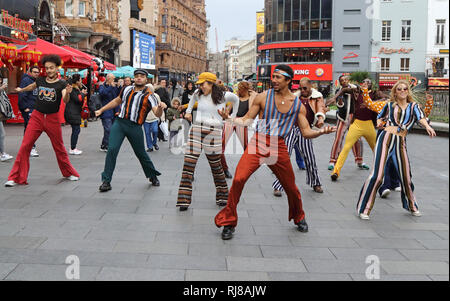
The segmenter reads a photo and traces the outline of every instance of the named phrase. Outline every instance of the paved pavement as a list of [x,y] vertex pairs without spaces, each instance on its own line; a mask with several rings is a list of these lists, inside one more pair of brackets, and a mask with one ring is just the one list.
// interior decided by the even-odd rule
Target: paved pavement
[[[371,221],[361,221],[355,214],[357,196],[368,173],[357,169],[350,154],[338,183],[332,183],[326,168],[333,136],[324,136],[315,140],[315,147],[325,191],[321,196],[305,186],[305,172],[295,169],[311,232],[302,235],[288,220],[287,199],[273,198],[271,187],[273,177],[267,167],[262,167],[251,178],[245,188],[239,208],[239,224],[233,240],[223,242],[220,237],[221,231],[214,226],[213,219],[219,209],[215,204],[215,191],[207,160],[202,156],[197,167],[193,203],[188,212],[179,212],[175,207],[183,157],[169,154],[166,144],[151,156],[156,166],[164,174],[160,178],[162,186],[158,188],[150,187],[127,141],[123,145],[113,182],[113,191],[100,195],[98,188],[105,155],[98,150],[102,130],[100,122],[93,122],[81,132],[79,147],[86,152],[81,156],[70,158],[81,175],[80,182],[70,182],[62,179],[48,138],[44,134],[38,142],[39,158],[32,158],[28,186],[9,188],[0,187],[0,279],[13,280],[66,280],[66,271],[72,262],[65,259],[70,255],[77,255],[80,261],[80,280],[286,280],[367,280],[366,270],[374,272],[370,255],[376,255],[381,263],[380,280],[449,280],[449,147],[448,138],[439,137],[433,140],[423,135],[412,134],[407,138],[416,192],[423,218],[410,217],[401,207],[399,193],[392,193],[389,199],[377,199]],[[23,130],[20,126],[7,126],[6,151],[16,156]],[[0,163],[0,179],[5,182],[13,162]],[[234,169],[240,156],[228,155],[228,161]],[[66,145],[70,142],[70,128],[62,128]],[[373,156],[365,143],[365,161],[371,163]]]

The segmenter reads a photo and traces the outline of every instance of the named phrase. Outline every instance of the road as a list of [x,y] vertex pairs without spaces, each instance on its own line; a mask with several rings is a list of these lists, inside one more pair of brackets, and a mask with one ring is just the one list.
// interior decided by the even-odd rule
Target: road
[[[82,156],[70,158],[81,177],[80,181],[72,182],[62,179],[48,137],[44,134],[37,143],[40,157],[32,159],[28,186],[10,188],[0,187],[0,279],[13,280],[66,280],[66,271],[71,261],[66,262],[67,256],[74,255],[80,260],[80,280],[223,280],[227,281],[248,280],[368,280],[366,273],[379,259],[380,265],[380,277],[374,277],[383,280],[449,280],[449,138],[439,137],[432,140],[425,135],[411,134],[408,138],[408,148],[419,207],[424,216],[419,218],[413,217],[401,208],[400,195],[394,191],[388,199],[377,199],[370,221],[362,221],[354,214],[359,191],[369,172],[356,169],[351,153],[337,183],[331,182],[327,166],[333,136],[322,136],[314,141],[316,154],[324,187],[324,194],[317,194],[305,185],[305,172],[295,168],[296,181],[301,191],[310,231],[306,234],[299,233],[293,224],[288,222],[287,198],[273,198],[271,187],[273,176],[267,167],[262,167],[251,177],[244,190],[239,207],[239,223],[233,240],[223,241],[220,236],[221,230],[215,227],[213,219],[219,209],[215,204],[213,179],[204,155],[197,166],[192,205],[187,212],[179,212],[175,207],[183,160],[183,156],[170,154],[167,143],[150,155],[158,170],[162,172],[160,188],[150,187],[127,141],[123,145],[112,184],[113,190],[106,194],[98,193],[105,154],[99,151],[102,130],[100,122],[93,122],[80,133],[79,148],[84,151]],[[6,151],[15,156],[20,145],[23,130],[21,126],[7,126]],[[3,184],[14,162],[0,163],[0,178]],[[226,155],[233,173],[240,155]],[[70,126],[63,127],[64,140],[68,147],[70,140]],[[372,154],[366,142],[364,160],[371,165]]]

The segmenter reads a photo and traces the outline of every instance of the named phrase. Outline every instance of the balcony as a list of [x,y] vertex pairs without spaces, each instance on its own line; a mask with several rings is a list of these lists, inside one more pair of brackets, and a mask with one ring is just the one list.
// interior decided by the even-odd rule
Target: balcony
[[135,29],[151,35],[156,36],[158,35],[158,29],[155,27],[141,21],[134,18],[130,18],[128,23],[128,27],[131,29]]
[[170,51],[174,50],[171,43],[156,43],[156,50],[168,50]]

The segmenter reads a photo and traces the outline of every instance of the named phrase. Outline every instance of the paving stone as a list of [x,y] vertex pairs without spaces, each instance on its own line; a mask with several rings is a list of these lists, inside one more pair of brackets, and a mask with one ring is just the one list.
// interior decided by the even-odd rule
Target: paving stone
[[338,260],[356,260],[365,261],[368,256],[374,255],[379,257],[380,261],[389,260],[398,261],[407,260],[407,257],[401,254],[398,250],[392,249],[370,249],[348,248],[330,248],[330,250]]
[[429,240],[417,239],[417,241],[427,249],[448,250],[449,248],[449,240]]
[[338,274],[365,273],[368,266],[365,262],[365,260],[320,260],[304,259],[303,261],[305,265],[308,272],[311,273],[318,273],[331,274],[335,273]]
[[448,282],[449,280],[449,276],[447,275],[429,275],[428,277],[432,279],[434,281],[444,281]]
[[259,258],[237,257],[233,257],[227,256],[227,266],[229,271],[237,271],[260,272],[286,272],[301,273],[306,272],[306,270],[302,260],[298,259],[268,258]]
[[[37,281],[75,281],[67,279],[66,274],[66,270],[68,267],[68,265],[51,265],[29,264],[20,264],[15,270],[6,277],[6,280],[14,280]],[[95,277],[98,273],[100,271],[100,267],[87,267],[80,265],[80,281],[90,281],[95,280]]]
[[388,274],[395,274],[399,275],[406,274],[411,274],[415,275],[419,274],[430,275],[449,275],[449,267],[448,263],[442,262],[420,261],[404,261],[400,262],[396,261],[384,261],[380,263],[382,267]]
[[121,268],[116,268],[104,267],[96,277],[96,280],[101,281],[184,281],[185,270],[178,270],[174,269],[172,270],[150,269],[135,268],[131,269]]
[[39,248],[45,250],[59,250],[82,251],[89,251],[108,252],[112,251],[117,241],[99,240],[90,240],[82,239],[84,240],[66,239],[56,239],[50,238],[44,242]]
[[191,256],[169,255],[155,255],[151,254],[149,258],[146,266],[151,268],[170,269],[198,270],[226,270],[227,266],[225,261],[225,257],[221,256],[213,256],[216,254],[212,254],[209,256]]
[[0,248],[11,248],[16,249],[14,248],[23,249],[33,249],[38,248],[41,244],[47,240],[45,237],[35,237],[17,236],[11,237],[13,236],[0,236]]
[[319,237],[310,237],[306,235],[302,235],[298,236],[290,236],[289,238],[294,246],[299,247],[329,247],[350,248],[358,248],[359,246],[353,239],[349,238]]
[[206,278],[209,281],[225,281],[229,282],[240,281],[269,281],[271,280],[268,274],[264,272],[241,272],[219,271],[213,271],[191,270],[186,270],[186,281],[205,281]]
[[449,250],[418,250],[400,249],[399,252],[401,253],[407,258],[412,261],[438,261],[449,262]]
[[330,274],[308,273],[288,273],[270,272],[269,277],[271,281],[328,281],[350,281],[353,279],[349,275],[345,274]]
[[131,241],[150,242],[154,241],[156,236],[156,232],[151,232],[143,230],[138,231],[122,230],[99,229],[95,229],[90,231],[86,238],[92,240],[112,240]]
[[158,254],[181,255],[188,255],[188,243],[182,243],[156,242],[144,242],[122,241],[118,241],[114,248],[114,252],[140,253],[147,254]]
[[325,248],[317,248],[285,247],[261,246],[261,248],[264,258],[287,258],[310,259],[335,259],[334,255],[330,251],[329,249]]
[[246,257],[252,257],[261,258],[262,256],[261,250],[259,246],[243,245],[230,245],[208,244],[203,244],[189,243],[189,255],[198,256],[223,256]]
[[354,240],[363,248],[368,248],[391,249],[408,248],[412,249],[425,249],[417,240],[409,239],[395,239],[373,238],[355,238]]
[[2,279],[2,280],[8,276],[18,265],[19,264],[11,263],[0,263],[0,279]]
[[364,274],[351,274],[351,278],[355,281],[431,281],[430,277],[429,277],[425,275],[384,275],[386,274],[380,275],[380,279],[367,279],[366,275]]

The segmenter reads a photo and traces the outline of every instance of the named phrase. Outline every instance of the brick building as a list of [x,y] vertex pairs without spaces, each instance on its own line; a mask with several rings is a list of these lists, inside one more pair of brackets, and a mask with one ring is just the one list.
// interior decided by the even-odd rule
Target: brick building
[[156,66],[159,79],[166,79],[175,78],[182,80],[193,78],[200,73],[206,71],[207,63],[206,51],[207,45],[207,23],[204,0],[159,0],[159,20],[157,21],[158,33],[156,41]]

